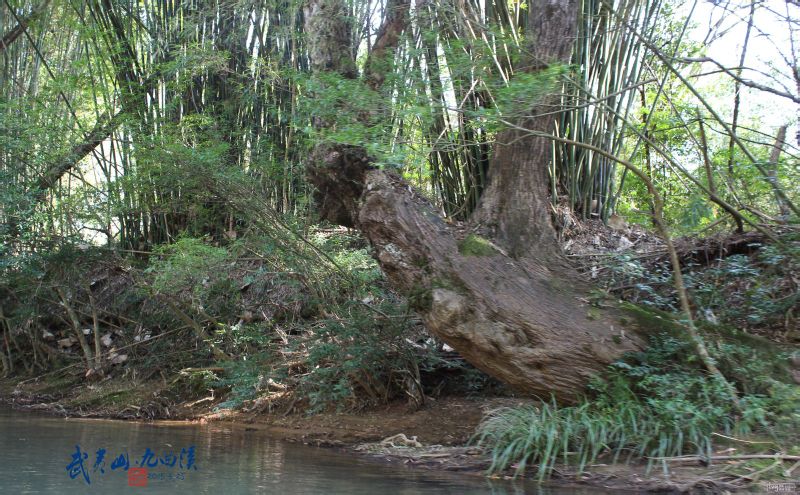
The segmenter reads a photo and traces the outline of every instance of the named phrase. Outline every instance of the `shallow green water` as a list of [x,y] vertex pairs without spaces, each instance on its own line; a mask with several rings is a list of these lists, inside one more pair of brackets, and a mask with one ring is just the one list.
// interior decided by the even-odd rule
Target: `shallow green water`
[[[540,489],[531,482],[491,481],[476,476],[453,473],[438,473],[385,465],[326,449],[309,447],[278,441],[261,432],[216,425],[154,425],[130,422],[65,419],[0,409],[0,493],[18,494],[127,493],[160,494],[170,493],[201,494],[238,494],[261,493],[290,494],[465,494],[489,493],[500,494],[536,493],[558,495],[599,493],[564,489]],[[130,468],[138,468],[141,462],[148,467],[146,487],[130,487],[129,476],[134,472],[113,462],[125,452]],[[80,463],[73,463],[78,448],[86,455],[81,472]],[[95,470],[98,449],[105,449],[103,460]],[[71,479],[68,467],[71,463],[75,477]],[[189,458],[190,448],[194,455],[193,463]]]

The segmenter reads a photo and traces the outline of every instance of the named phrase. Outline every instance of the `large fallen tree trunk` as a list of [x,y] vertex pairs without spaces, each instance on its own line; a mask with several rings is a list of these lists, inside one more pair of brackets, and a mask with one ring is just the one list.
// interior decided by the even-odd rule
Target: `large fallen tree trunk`
[[[394,286],[406,294],[432,333],[456,349],[473,365],[522,391],[571,403],[583,392],[588,380],[626,352],[640,349],[645,345],[634,323],[617,308],[591,305],[588,288],[562,259],[551,223],[546,171],[551,151],[549,140],[535,135],[535,131],[550,131],[553,121],[552,107],[547,109],[548,116],[520,117],[518,128],[499,134],[490,172],[489,187],[471,224],[459,225],[443,221],[433,206],[393,173],[375,169],[363,148],[330,143],[317,146],[309,160],[308,177],[317,190],[316,198],[323,219],[359,228],[370,241],[380,265]],[[568,59],[574,37],[577,12],[576,0],[535,0],[529,3],[527,71],[536,72]],[[349,54],[347,25],[336,20],[342,4],[336,0],[310,0],[306,13],[306,28],[313,67],[318,71],[334,70],[349,78],[354,69]],[[395,24],[389,32],[397,33],[397,15],[388,17]],[[523,109],[528,116],[537,114],[535,109]],[[367,74],[367,82],[383,80]],[[380,44],[384,56],[389,44]],[[540,102],[540,109],[553,102]]]
[[[394,286],[405,293],[431,332],[453,347],[475,366],[521,390],[547,397],[551,394],[562,401],[572,401],[582,392],[589,379],[625,352],[641,349],[643,341],[628,329],[633,322],[620,311],[592,306],[586,289],[569,269],[558,264],[548,266],[510,257],[485,238],[442,220],[430,204],[393,173],[370,168],[363,151],[357,148],[326,147],[318,150],[313,161],[328,170],[361,170],[360,176],[351,175],[338,182],[327,176],[327,192],[354,205],[354,223],[370,241],[382,268]],[[353,195],[354,183],[363,184],[362,194]]]

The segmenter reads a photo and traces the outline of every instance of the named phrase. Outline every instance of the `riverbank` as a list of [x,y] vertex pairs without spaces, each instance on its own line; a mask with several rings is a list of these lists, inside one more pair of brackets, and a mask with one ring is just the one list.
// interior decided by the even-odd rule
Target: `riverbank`
[[[470,476],[483,476],[490,463],[489,454],[469,443],[477,427],[487,412],[500,407],[517,407],[533,401],[506,397],[472,397],[456,396],[428,399],[422,407],[413,408],[403,401],[357,413],[349,412],[327,412],[309,415],[288,408],[270,408],[262,404],[247,410],[218,409],[219,398],[208,397],[167,404],[163,403],[164,380],[141,383],[135,390],[117,380],[109,380],[84,387],[64,387],[62,382],[41,380],[18,383],[6,380],[0,383],[0,400],[13,408],[69,417],[141,420],[143,413],[152,415],[147,421],[166,424],[175,422],[200,424],[218,422],[247,431],[259,431],[284,441],[334,449],[374,461],[416,469],[451,471]],[[589,466],[585,472],[579,473],[572,466],[560,465],[545,485],[563,487],[567,486],[590,487],[618,492],[659,493],[697,493],[768,492],[774,488],[800,491],[800,481],[772,483],[725,474],[726,463],[705,466],[696,461],[671,465],[668,474],[657,467],[648,471],[644,463],[614,463],[609,460]]]
[[[615,491],[708,493],[767,488],[766,479],[783,488],[800,476],[799,386],[800,358],[796,353],[796,261],[767,249],[718,260],[707,266],[687,271],[705,308],[698,322],[719,369],[737,389],[734,398],[699,365],[691,345],[673,323],[669,277],[653,248],[610,257],[623,233],[605,232],[599,223],[570,245],[569,254],[584,258],[586,275],[608,271],[607,290],[586,302],[589,309],[622,300],[634,305],[653,331],[647,351],[624,356],[588,386],[586,402],[571,407],[539,404],[519,398],[502,384],[469,365],[459,353],[431,335],[405,301],[390,290],[361,239],[346,232],[320,231],[315,242],[339,266],[306,266],[288,254],[268,255],[269,239],[252,238],[226,248],[186,237],[143,259],[111,256],[103,250],[71,251],[65,248],[11,274],[0,316],[4,373],[12,378],[0,382],[0,399],[16,408],[64,416],[149,421],[223,422],[248,431],[260,430],[286,441],[336,449],[378,462],[483,476],[510,444],[521,447],[497,465],[494,476],[511,476],[524,459],[528,476],[543,475],[550,483],[600,487]],[[513,421],[500,421],[485,452],[469,443],[488,412],[511,407]],[[700,451],[705,456],[726,457],[707,466],[679,456]],[[610,243],[588,252],[577,249],[596,237]],[[585,460],[585,470],[553,463],[565,458]],[[646,246],[649,237],[631,230],[624,234]],[[759,287],[758,298],[743,289],[741,273],[747,274],[747,287]],[[648,471],[646,461],[664,458]]]
[[62,416],[129,420],[209,422],[223,422],[242,425],[247,428],[267,430],[284,440],[328,447],[352,447],[382,440],[399,434],[425,445],[460,446],[466,445],[486,412],[499,407],[510,407],[532,402],[528,400],[503,397],[460,396],[428,398],[421,408],[411,408],[408,403],[397,401],[358,413],[330,411],[309,415],[282,404],[271,408],[265,404],[237,409],[219,409],[221,399],[210,396],[198,398],[193,397],[167,404],[163,404],[165,387],[163,381],[152,381],[136,385],[118,380],[109,380],[84,387],[64,387],[63,381],[32,380],[20,383],[6,380],[0,382],[0,400],[16,409],[37,411]]

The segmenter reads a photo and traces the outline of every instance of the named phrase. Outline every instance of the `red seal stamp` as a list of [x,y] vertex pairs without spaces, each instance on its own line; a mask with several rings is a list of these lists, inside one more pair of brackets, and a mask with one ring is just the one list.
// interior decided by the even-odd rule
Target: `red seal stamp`
[[148,481],[148,468],[130,468],[128,471],[128,486],[135,487],[147,487]]

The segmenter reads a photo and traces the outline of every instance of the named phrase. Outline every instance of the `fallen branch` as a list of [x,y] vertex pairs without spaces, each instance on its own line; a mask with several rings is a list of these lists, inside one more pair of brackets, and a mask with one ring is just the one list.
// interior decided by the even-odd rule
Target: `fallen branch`
[[[118,352],[129,348],[147,343],[151,343],[170,334],[189,328],[188,326],[181,326],[168,331],[145,340],[141,340],[121,347],[114,351],[110,350],[102,354],[102,358],[109,358],[113,352]],[[77,366],[85,362],[83,361],[65,366],[21,381],[16,384],[17,387],[32,381],[37,382],[40,378],[58,373]]]
[[796,468],[800,467],[800,461],[798,461],[788,469],[784,471],[784,476],[788,478],[790,478],[793,472]]
[[771,441],[750,441],[724,435],[719,433],[714,432],[710,434],[718,437],[728,440],[749,444],[775,444]]
[[740,475],[738,476],[740,479],[747,480],[751,482],[756,482],[763,474],[772,470],[782,465],[782,461],[776,460],[773,464],[761,469],[747,475]]
[[6,33],[3,36],[0,40],[0,53],[3,53],[12,43],[18,39],[20,35],[24,33],[28,25],[39,17],[43,13],[47,10],[50,0],[46,0],[42,5],[32,11],[32,13],[24,19],[20,19],[15,13],[14,16],[18,22],[16,26]]
[[204,367],[200,368],[187,368],[181,369],[179,373],[185,373],[210,372],[215,372],[222,373],[226,370],[222,367]]
[[670,457],[654,457],[649,459],[670,462],[703,462],[721,460],[742,460],[765,459],[772,459],[785,462],[790,461],[800,461],[800,456],[796,455],[772,454],[757,454],[753,455],[744,455],[736,456],[732,455],[714,456],[700,456],[694,455]]

